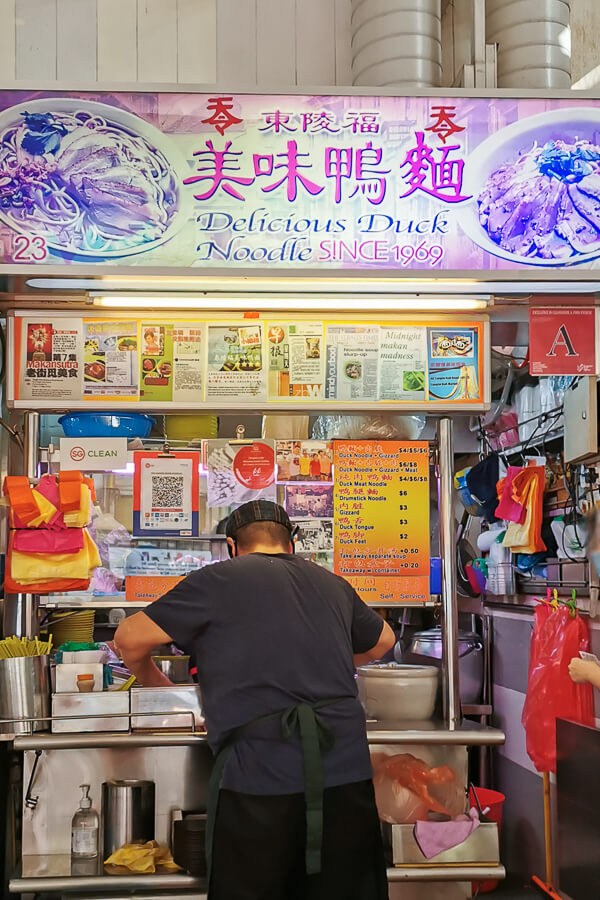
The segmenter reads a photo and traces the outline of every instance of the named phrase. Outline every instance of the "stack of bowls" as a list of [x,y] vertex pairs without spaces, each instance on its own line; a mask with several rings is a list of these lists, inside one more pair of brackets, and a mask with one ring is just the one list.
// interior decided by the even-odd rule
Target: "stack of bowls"
[[198,878],[205,877],[207,873],[205,853],[206,823],[206,814],[189,814],[174,823],[174,840],[173,857],[175,862],[191,875]]

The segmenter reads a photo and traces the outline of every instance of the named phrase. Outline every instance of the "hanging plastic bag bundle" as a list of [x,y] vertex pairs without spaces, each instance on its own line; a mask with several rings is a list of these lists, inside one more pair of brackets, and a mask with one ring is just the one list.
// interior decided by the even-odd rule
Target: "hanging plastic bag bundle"
[[534,627],[531,640],[528,687],[522,717],[522,723],[526,731],[527,751],[538,772],[556,772],[557,752],[556,747],[556,718],[563,718],[585,725],[594,726],[593,690],[590,684],[575,684],[569,676],[568,667],[572,659],[588,649],[589,639],[587,624],[577,613],[574,617],[567,607],[554,608],[550,605],[539,605],[534,611]]

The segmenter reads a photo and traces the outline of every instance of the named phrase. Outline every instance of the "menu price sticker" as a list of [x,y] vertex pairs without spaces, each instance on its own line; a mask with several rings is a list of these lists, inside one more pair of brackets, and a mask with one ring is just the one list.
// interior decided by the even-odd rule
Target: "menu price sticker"
[[359,579],[355,586],[367,594],[373,593],[378,596],[370,598],[389,601],[419,599],[427,592],[430,564],[429,541],[429,447],[427,442],[369,441],[336,441],[334,445],[336,479],[334,493],[335,526],[334,545],[334,568],[337,573],[352,580]]

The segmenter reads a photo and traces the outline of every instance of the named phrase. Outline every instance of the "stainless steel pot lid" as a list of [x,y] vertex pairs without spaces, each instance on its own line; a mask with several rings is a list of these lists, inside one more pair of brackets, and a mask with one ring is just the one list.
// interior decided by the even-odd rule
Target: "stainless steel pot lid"
[[438,669],[434,666],[419,665],[395,663],[390,662],[386,663],[362,666],[357,669],[358,674],[371,677],[381,677],[400,676],[411,678],[437,677],[438,673]]

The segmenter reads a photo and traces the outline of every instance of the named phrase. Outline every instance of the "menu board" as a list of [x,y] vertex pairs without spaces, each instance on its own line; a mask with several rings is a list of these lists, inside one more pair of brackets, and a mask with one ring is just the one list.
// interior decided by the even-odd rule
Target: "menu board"
[[7,402],[10,408],[71,409],[110,409],[136,406],[161,412],[191,409],[286,410],[318,404],[323,409],[407,408],[413,410],[464,409],[474,413],[489,404],[489,324],[486,318],[467,320],[445,317],[403,319],[391,316],[377,323],[367,317],[353,321],[318,319],[297,314],[273,319],[271,315],[247,312],[234,321],[214,317],[164,316],[125,318],[110,314],[91,318],[53,313],[51,324],[46,313],[28,311],[9,317],[9,358]]
[[429,598],[430,546],[429,523],[429,442],[372,441],[335,441],[334,448],[335,483],[334,488],[334,570],[352,584],[365,601],[388,603],[424,602]]

